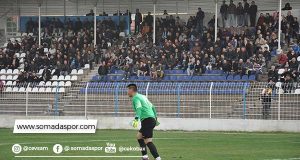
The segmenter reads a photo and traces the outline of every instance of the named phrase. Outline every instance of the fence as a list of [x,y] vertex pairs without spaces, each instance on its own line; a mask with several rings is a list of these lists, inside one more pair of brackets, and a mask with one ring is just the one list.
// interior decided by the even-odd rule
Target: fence
[[[285,120],[300,120],[300,91],[297,83],[289,84],[283,84],[279,83],[270,86],[266,83],[234,82],[134,82],[138,85],[140,93],[147,95],[150,100],[156,107],[160,117],[199,118],[241,119],[262,119]],[[35,116],[51,115],[56,116],[88,116],[92,115],[107,116],[118,116],[123,117],[130,116],[134,116],[130,100],[127,95],[127,91],[126,87],[130,82],[95,82],[75,83],[70,86],[66,86],[58,82],[49,86],[45,85],[41,86],[33,83],[24,84],[6,85],[1,93],[0,100],[0,114]],[[262,96],[262,89],[271,88],[268,95]]]

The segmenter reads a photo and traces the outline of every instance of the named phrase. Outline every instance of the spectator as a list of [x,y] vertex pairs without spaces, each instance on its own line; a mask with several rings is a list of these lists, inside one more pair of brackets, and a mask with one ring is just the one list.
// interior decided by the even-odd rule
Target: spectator
[[222,25],[224,29],[226,26],[226,24],[228,16],[228,5],[227,5],[225,0],[223,0],[223,3],[220,9],[220,11],[222,19]]
[[252,0],[251,5],[249,9],[250,22],[250,26],[253,27],[254,27],[256,23],[257,9],[258,11],[257,6],[255,3],[255,1],[253,1]]
[[202,37],[203,28],[203,24],[205,16],[205,14],[200,7],[199,9],[198,7],[198,11],[196,16],[197,22],[197,28],[198,34],[199,32]]
[[270,80],[266,88],[263,89],[261,95],[262,103],[263,107],[262,112],[263,119],[268,119],[270,118],[271,110],[272,93],[272,86],[274,85],[272,81],[273,80]]
[[41,81],[47,82],[48,81],[51,79],[51,71],[47,68],[49,67],[45,67],[42,73],[42,76]]
[[146,63],[145,63],[141,61],[140,64],[139,69],[138,67],[137,75],[138,77],[142,75],[142,76],[146,76],[149,75],[149,69]]
[[243,0],[244,2],[244,25],[247,26],[248,26],[249,22],[249,12],[250,6],[248,2],[246,1],[248,0]]
[[92,9],[91,9],[89,13],[86,14],[86,16],[94,16],[94,13]]
[[290,3],[286,3],[284,8],[281,9],[284,10],[292,10],[292,6],[291,8]]
[[194,73],[195,66],[194,61],[190,59],[188,63],[187,70],[187,74],[190,76],[192,76]]
[[282,51],[281,52],[281,53],[278,57],[278,63],[283,67],[286,63],[287,61],[288,63],[288,58],[286,54]]
[[240,26],[244,26],[244,9],[241,2],[239,2],[237,7],[236,10],[236,11],[237,22],[238,26],[242,27]]
[[277,82],[278,78],[279,78],[278,75],[278,70],[276,70],[276,68],[273,64],[268,72],[268,78],[273,80],[273,81]]
[[148,15],[145,17],[144,22],[150,26],[152,27],[153,23],[153,15],[152,17],[151,12],[148,12]]
[[200,75],[202,72],[202,66],[199,59],[196,61],[194,72],[194,75]]
[[101,61],[98,69],[99,79],[101,82],[103,80],[104,76],[108,74],[108,67],[106,65],[105,61],[102,62]]
[[142,20],[142,15],[139,10],[140,9],[136,9],[135,20],[135,34],[141,33],[139,32],[141,31],[140,27]]
[[164,15],[168,15],[167,10],[164,10],[163,16]]
[[233,2],[233,0],[230,0],[230,3],[228,7],[228,22],[230,25],[231,26],[235,27],[236,25],[236,21],[235,17],[236,11],[236,6]]

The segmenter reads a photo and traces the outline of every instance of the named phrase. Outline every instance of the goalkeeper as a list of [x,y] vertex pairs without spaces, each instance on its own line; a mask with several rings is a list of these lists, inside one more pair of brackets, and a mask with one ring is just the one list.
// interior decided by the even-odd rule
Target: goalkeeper
[[133,108],[136,114],[135,118],[132,123],[133,128],[137,128],[139,119],[141,122],[141,127],[138,133],[137,134],[137,139],[142,151],[142,160],[149,160],[147,153],[147,147],[148,147],[153,157],[157,160],[161,160],[158,153],[156,148],[152,141],[153,134],[153,130],[159,123],[157,120],[157,116],[155,108],[151,102],[147,99],[147,97],[137,92],[137,86],[134,84],[130,84],[127,86],[128,90],[128,96],[132,98]]

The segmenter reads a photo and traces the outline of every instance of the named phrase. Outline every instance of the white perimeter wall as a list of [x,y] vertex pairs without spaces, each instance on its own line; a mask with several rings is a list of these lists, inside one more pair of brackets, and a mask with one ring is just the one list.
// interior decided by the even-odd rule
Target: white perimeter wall
[[[278,131],[289,132],[300,132],[300,121],[292,120],[284,120],[280,121],[274,120],[253,120],[231,119],[201,119],[183,118],[185,119],[177,118],[159,118],[161,125],[155,129],[160,130],[173,130],[196,131],[236,131],[259,132],[274,132]],[[98,129],[133,129],[129,124],[133,117],[102,117],[92,116],[87,119],[98,119]],[[0,116],[0,128],[13,128],[15,119],[86,119],[83,117],[47,117],[35,117],[13,116]]]

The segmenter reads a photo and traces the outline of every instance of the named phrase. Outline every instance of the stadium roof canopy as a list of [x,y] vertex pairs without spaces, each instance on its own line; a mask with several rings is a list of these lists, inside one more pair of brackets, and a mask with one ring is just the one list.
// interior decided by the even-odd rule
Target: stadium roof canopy
[[[153,0],[65,0],[66,8],[66,15],[85,15],[91,8],[92,10],[96,4],[97,8],[97,12],[102,12],[104,11],[109,14],[116,13],[117,9],[124,13],[128,8],[133,14],[138,7],[142,13],[146,13],[149,11],[153,11]],[[64,15],[64,0],[0,0],[0,17],[7,15],[17,15],[38,15],[38,4],[41,3],[41,15]],[[208,12],[214,12],[215,8],[214,0],[157,0],[156,11],[158,13],[162,13],[166,9],[170,13],[187,13],[194,14],[199,6],[205,11]],[[260,10],[269,10],[271,11],[278,10],[278,4],[279,0],[255,0]],[[282,4],[289,2],[294,9],[300,9],[300,0],[282,0]],[[235,3],[242,1],[243,0],[234,0]],[[223,0],[219,0],[218,4],[221,4]],[[230,0],[226,0],[228,4]]]

